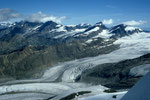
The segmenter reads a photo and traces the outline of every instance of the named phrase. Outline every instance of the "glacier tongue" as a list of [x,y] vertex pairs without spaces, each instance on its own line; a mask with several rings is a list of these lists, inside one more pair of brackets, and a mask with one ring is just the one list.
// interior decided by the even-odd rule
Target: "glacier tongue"
[[120,44],[120,49],[114,51],[108,54],[105,54],[94,57],[89,57],[72,61],[64,63],[63,63],[48,70],[46,72],[44,75],[46,77],[47,75],[47,79],[52,79],[53,81],[61,75],[62,76],[60,76],[63,82],[73,82],[80,77],[83,72],[98,65],[106,63],[111,63],[118,62],[122,60],[128,59],[132,59],[138,57],[147,53],[150,52],[150,34],[142,32],[143,33],[134,34],[130,36],[124,37],[117,40],[114,44]]

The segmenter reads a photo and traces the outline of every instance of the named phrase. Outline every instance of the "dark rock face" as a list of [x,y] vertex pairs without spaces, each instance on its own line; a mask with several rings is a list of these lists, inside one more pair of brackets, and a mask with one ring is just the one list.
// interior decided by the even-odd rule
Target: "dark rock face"
[[92,26],[89,24],[77,24],[79,25],[71,26],[65,26],[65,29],[70,32],[71,31],[77,29],[84,29],[85,28],[86,29]]
[[39,32],[40,32],[44,33],[53,29],[56,29],[56,25],[58,25],[58,24],[52,21],[49,21],[45,23],[39,28]]

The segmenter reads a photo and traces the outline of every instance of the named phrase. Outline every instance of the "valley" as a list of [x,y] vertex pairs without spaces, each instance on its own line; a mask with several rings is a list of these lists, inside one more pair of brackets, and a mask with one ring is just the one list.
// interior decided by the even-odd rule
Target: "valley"
[[[84,99],[88,96],[87,100],[93,100],[89,98],[96,95],[101,98],[106,97],[110,100],[118,97],[118,100],[142,77],[149,71],[150,57],[150,33],[147,32],[139,28],[126,25],[122,24],[115,26],[111,28],[107,28],[101,21],[93,25],[85,24],[81,24],[73,26],[67,26],[61,25],[51,21],[43,23],[24,22],[22,21],[17,23],[16,23],[11,26],[0,29],[0,42],[1,46],[0,53],[0,98],[3,100],[14,100],[19,99],[24,100],[28,99],[29,100],[50,100],[48,99],[57,100],[64,100],[67,98],[71,98],[75,100],[80,100]],[[25,96],[29,96],[26,99]]]

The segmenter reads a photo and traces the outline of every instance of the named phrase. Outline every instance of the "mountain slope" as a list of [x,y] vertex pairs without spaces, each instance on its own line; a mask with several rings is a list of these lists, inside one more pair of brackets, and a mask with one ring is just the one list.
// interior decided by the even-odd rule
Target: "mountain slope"
[[[0,29],[0,90],[0,98],[12,99],[16,99],[21,98],[26,99],[55,99],[53,100],[73,98],[77,99],[95,95],[100,95],[97,97],[103,98],[108,97],[106,99],[114,100],[115,99],[119,99],[127,92],[112,93],[111,95],[110,92],[115,92],[119,89],[127,89],[134,85],[139,79],[149,71],[150,59],[150,33],[144,31],[138,28],[124,25],[118,25],[111,28],[107,28],[104,24],[100,22],[93,25],[85,24],[73,25],[69,26],[61,25],[57,23],[51,21],[43,23],[39,23],[27,22],[22,21],[15,24],[10,27]],[[114,89],[109,89],[106,87],[112,88]]]
[[[95,56],[99,54],[105,54],[110,52],[118,48],[120,46],[116,45],[109,45],[114,41],[107,41],[107,43],[94,45],[95,46],[100,47],[98,48],[93,48],[93,45],[89,45],[87,46],[83,45],[78,42],[71,43],[51,46],[28,46],[13,52],[8,54],[2,55],[0,57],[0,68],[1,70],[0,75],[4,77],[12,77],[17,79],[20,78],[28,78],[35,74],[43,69],[44,71],[44,69],[60,62],[76,59],[93,56]],[[97,42],[100,42],[104,40],[102,40],[97,40]],[[103,47],[104,44],[107,47]],[[40,74],[39,75],[37,74],[38,78]],[[107,49],[110,48],[112,49]],[[100,48],[102,49],[99,49]]]
[[[115,63],[110,63],[99,65],[91,69],[86,71],[81,77],[80,81],[85,82],[85,81],[89,83],[96,84],[101,84],[107,87],[116,89],[131,88],[142,76],[146,74],[146,72],[150,71],[149,67],[145,68],[143,68],[147,65],[148,67],[150,63],[150,54],[146,54],[146,55],[133,59],[126,60]],[[138,68],[137,67],[141,70],[145,70],[144,74],[139,74],[142,73],[138,71],[136,72],[134,69],[134,73],[137,73],[138,74],[132,74],[132,69]]]
[[[119,25],[111,28],[111,29],[107,28],[102,22],[97,23],[93,25],[87,24],[82,24],[71,26],[67,26],[61,25],[52,21],[44,22],[46,23],[32,22],[22,21],[11,25],[11,26],[0,29],[0,74],[2,78],[11,77],[16,79],[34,77],[38,77],[42,74],[35,74],[38,72],[43,69],[43,70],[56,64],[60,62],[83,58],[88,57],[92,57],[97,56],[103,54],[107,54],[113,51],[118,50],[122,50],[127,52],[129,49],[134,55],[134,49],[139,49],[139,55],[148,53],[149,47],[146,47],[149,43],[149,37],[148,33],[143,32],[141,29],[123,25]],[[141,44],[138,43],[139,40]],[[146,43],[147,45],[142,45]],[[133,53],[132,51],[133,48]]]

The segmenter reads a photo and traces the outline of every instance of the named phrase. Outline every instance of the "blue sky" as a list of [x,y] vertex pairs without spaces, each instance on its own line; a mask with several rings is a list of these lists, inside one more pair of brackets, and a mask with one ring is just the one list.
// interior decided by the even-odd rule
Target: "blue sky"
[[113,24],[117,24],[128,21],[133,21],[133,20],[138,22],[142,21],[145,23],[141,24],[141,27],[148,28],[150,29],[150,0],[0,0],[0,9],[7,8],[11,9],[18,12],[19,13],[24,16],[29,16],[40,11],[44,14],[47,15],[51,15],[59,17],[64,16],[65,16],[64,20],[60,22],[62,22],[62,24],[78,24],[83,22],[85,23],[89,23],[93,24],[100,21],[112,19],[113,20]]

